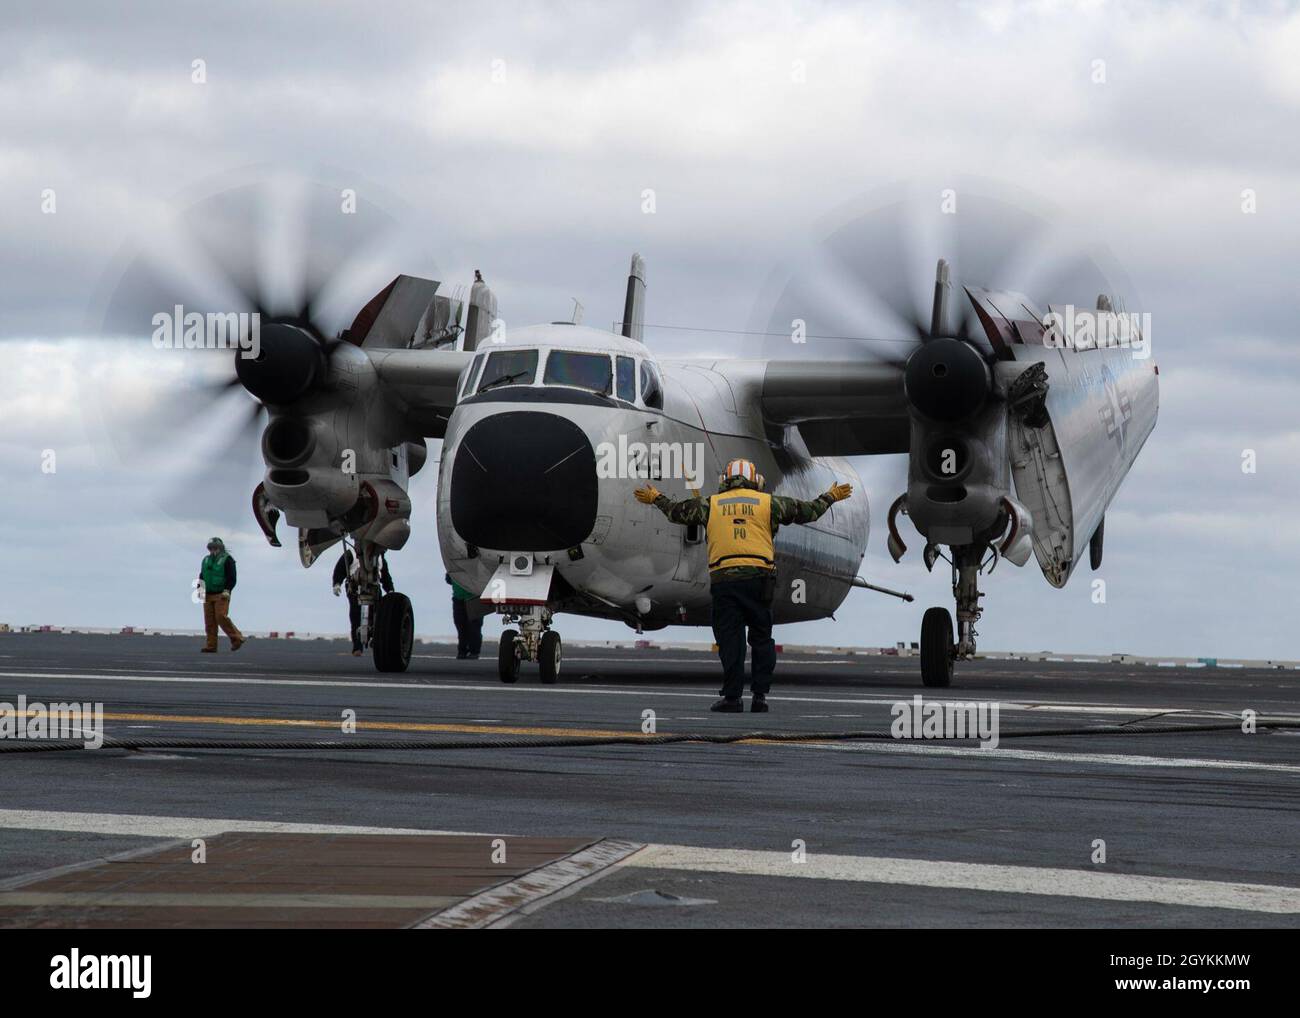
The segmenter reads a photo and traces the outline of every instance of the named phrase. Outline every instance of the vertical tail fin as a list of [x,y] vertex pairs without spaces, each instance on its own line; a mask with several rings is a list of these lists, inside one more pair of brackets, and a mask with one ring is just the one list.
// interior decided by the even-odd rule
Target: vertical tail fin
[[498,315],[497,298],[476,270],[476,279],[471,287],[463,348],[467,351],[476,350],[480,344],[491,332]]
[[947,318],[948,298],[950,283],[950,272],[948,262],[944,259],[939,259],[937,264],[930,332],[931,336],[947,335]]
[[630,273],[628,279],[622,326],[622,335],[637,341],[643,341],[646,281],[644,259],[638,254],[633,254],[631,262]]

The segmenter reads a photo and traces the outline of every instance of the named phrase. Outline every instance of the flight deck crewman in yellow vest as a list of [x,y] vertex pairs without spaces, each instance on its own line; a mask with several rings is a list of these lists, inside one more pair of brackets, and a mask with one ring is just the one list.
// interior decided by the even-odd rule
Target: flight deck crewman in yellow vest
[[820,518],[833,504],[852,495],[851,485],[835,484],[826,493],[808,501],[764,493],[763,478],[750,460],[731,460],[720,478],[718,493],[705,498],[691,498],[674,502],[649,484],[635,491],[638,500],[661,510],[674,523],[706,526],[712,601],[712,625],[724,674],[720,698],[710,709],[719,712],[742,712],[743,703],[746,626],[751,654],[751,712],[768,712],[767,697],[776,661],[771,605],[774,594],[774,535],[781,524],[808,524]]

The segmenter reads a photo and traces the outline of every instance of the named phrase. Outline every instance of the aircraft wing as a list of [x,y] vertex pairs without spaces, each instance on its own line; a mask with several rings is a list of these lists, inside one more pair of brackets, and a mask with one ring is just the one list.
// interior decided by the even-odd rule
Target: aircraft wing
[[797,425],[810,453],[816,456],[904,453],[909,450],[909,418],[903,390],[903,368],[899,365],[865,361],[807,360],[774,360],[766,363],[761,399],[765,419],[776,424]]
[[474,356],[473,352],[425,349],[381,350],[367,351],[384,388],[400,401],[406,417],[427,438],[441,438],[445,433],[446,423],[456,402],[458,379]]

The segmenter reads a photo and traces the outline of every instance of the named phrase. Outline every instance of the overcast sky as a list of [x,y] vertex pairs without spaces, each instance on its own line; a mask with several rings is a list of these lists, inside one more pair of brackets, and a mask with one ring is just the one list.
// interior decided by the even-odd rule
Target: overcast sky
[[[568,317],[576,296],[593,326],[618,319],[629,254],[640,250],[649,264],[648,321],[716,329],[761,328],[776,285],[852,214],[887,194],[935,204],[942,188],[1008,200],[1101,259],[1128,288],[1129,308],[1150,311],[1161,384],[1160,423],[1107,517],[1104,606],[1093,604],[1086,570],[1056,592],[1031,565],[986,577],[981,647],[1300,658],[1290,631],[1300,573],[1300,355],[1296,334],[1300,179],[1300,19],[1293,5],[1166,3],[676,3],[540,5],[169,3],[5,4],[0,75],[0,367],[10,384],[0,404],[0,509],[9,537],[0,622],[198,627],[188,588],[209,533],[225,533],[242,573],[232,612],[244,629],[342,630],[346,607],[330,596],[325,565],[302,571],[293,549],[270,550],[241,506],[261,470],[254,442],[238,440],[239,398],[210,410],[188,400],[189,367],[98,335],[125,262],[143,250],[163,260],[155,224],[197,200],[252,180],[293,173],[347,187],[398,222],[385,247],[363,251],[335,298],[341,315],[401,271],[466,284],[481,267],[511,324]],[[918,595],[913,606],[857,590],[834,621],[787,628],[784,642],[874,645],[915,638],[924,606],[950,602],[948,577],[888,560],[881,515],[898,491],[898,462],[859,463],[873,509],[868,578]],[[415,480],[414,539],[392,562],[425,634],[452,630],[433,520],[434,466]],[[664,353],[756,350],[722,334],[650,330],[647,342]],[[119,436],[142,427],[160,461],[154,474],[122,466]],[[923,239],[899,257],[922,293],[937,254]],[[212,493],[212,513],[160,510],[161,491]],[[567,637],[625,637],[622,625],[565,619]],[[971,282],[1029,289],[1021,277]],[[1243,451],[1255,450],[1258,472],[1242,473]]]

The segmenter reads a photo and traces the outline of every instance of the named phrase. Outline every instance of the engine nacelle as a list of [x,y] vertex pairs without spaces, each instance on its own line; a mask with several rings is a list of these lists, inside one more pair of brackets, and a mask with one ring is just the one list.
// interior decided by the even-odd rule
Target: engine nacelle
[[333,468],[271,468],[267,473],[264,482],[266,496],[273,506],[283,511],[289,525],[307,529],[328,526],[331,520],[342,515],[357,502],[361,486],[356,474],[347,474]]
[[360,481],[355,471],[340,470],[337,434],[332,415],[299,416],[286,414],[274,416],[263,433],[262,452],[268,467],[264,481],[265,494],[271,504],[282,511],[290,525],[302,528],[325,527],[333,519],[347,512],[357,501],[360,491]]
[[1004,499],[1010,492],[1011,477],[1006,454],[1006,404],[990,398],[993,379],[980,353],[968,343],[947,337],[928,340],[909,359],[904,377],[911,420],[907,509],[914,526],[931,544],[955,546],[982,545],[1001,535],[1007,523]]
[[1011,490],[1011,477],[1006,452],[1006,406],[991,402],[973,417],[958,424],[940,424],[916,416],[912,422],[907,509],[914,526],[930,543],[954,546],[988,543],[1003,532],[1006,520],[1003,501]]

